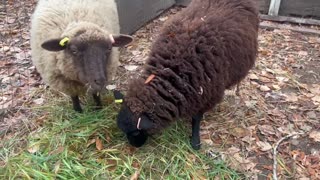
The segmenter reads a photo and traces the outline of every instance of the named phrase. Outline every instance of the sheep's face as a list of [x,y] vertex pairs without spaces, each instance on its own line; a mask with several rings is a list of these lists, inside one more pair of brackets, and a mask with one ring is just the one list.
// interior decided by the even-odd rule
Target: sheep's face
[[65,55],[66,53],[67,60],[71,60],[73,65],[75,69],[71,70],[76,72],[77,77],[73,80],[78,80],[85,84],[89,86],[88,88],[92,93],[96,93],[101,91],[105,87],[108,77],[107,68],[110,58],[112,47],[120,47],[125,45],[131,42],[132,38],[126,35],[121,35],[102,37],[104,36],[98,38],[94,36],[90,36],[86,34],[86,30],[82,32],[79,32],[76,36],[70,39],[68,38],[62,38],[54,39],[44,42],[42,45],[43,48],[50,51],[60,51],[64,50]]
[[119,128],[120,129],[125,133],[128,140],[131,145],[137,147],[141,147],[147,141],[148,137],[148,135],[147,130],[153,126],[153,124],[149,118],[144,114],[138,117],[136,117],[126,105],[123,105],[118,115],[117,120],[117,124]]

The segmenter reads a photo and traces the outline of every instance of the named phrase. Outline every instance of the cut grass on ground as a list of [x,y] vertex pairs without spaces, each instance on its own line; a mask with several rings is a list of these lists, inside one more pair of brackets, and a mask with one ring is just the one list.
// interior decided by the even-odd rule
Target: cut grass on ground
[[158,137],[149,139],[146,145],[139,149],[132,148],[127,143],[124,134],[121,133],[116,126],[115,117],[120,106],[112,103],[112,96],[108,95],[106,98],[104,110],[96,111],[85,110],[84,114],[79,114],[74,112],[63,97],[48,106],[42,108],[38,108],[34,111],[47,112],[46,115],[41,117],[44,121],[43,125],[27,137],[27,147],[23,148],[18,151],[14,145],[16,141],[20,141],[19,137],[12,137],[12,139],[3,143],[3,147],[0,151],[0,159],[4,165],[0,170],[0,179],[116,179],[127,179],[139,171],[139,179],[198,179],[220,177],[220,179],[241,179],[241,175],[225,166],[223,162],[207,157],[203,152],[199,152],[192,150],[189,144],[189,131],[181,122],[174,125]]

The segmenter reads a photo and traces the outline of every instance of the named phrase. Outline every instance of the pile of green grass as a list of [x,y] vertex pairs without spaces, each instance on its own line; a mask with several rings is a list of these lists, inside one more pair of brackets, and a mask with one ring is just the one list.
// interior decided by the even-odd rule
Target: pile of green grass
[[41,127],[29,134],[26,140],[28,145],[19,151],[16,151],[14,144],[22,138],[20,136],[12,137],[10,141],[2,143],[4,147],[0,151],[0,157],[4,165],[0,170],[0,179],[102,179],[128,179],[139,172],[139,179],[211,179],[215,177],[220,177],[217,179],[240,179],[240,175],[233,170],[227,168],[223,162],[207,157],[203,151],[194,151],[189,144],[189,130],[181,123],[177,123],[157,137],[149,139],[146,145],[138,149],[132,147],[128,145],[125,137],[116,126],[115,118],[120,106],[112,103],[112,96],[108,95],[105,108],[99,111],[94,111],[86,109],[84,113],[80,114],[73,111],[66,99],[62,98],[59,101],[51,102],[50,106],[38,108],[34,111],[47,112],[46,115],[41,117],[44,122]]

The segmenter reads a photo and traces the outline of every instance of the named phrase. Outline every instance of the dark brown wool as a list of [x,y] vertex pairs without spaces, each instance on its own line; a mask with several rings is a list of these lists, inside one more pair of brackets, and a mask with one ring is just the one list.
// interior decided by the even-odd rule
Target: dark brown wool
[[[252,0],[193,0],[189,6],[180,13],[168,21],[162,30],[160,35],[153,44],[150,55],[147,61],[142,75],[137,79],[131,82],[125,101],[132,112],[138,117],[142,112],[146,112],[156,125],[153,129],[149,130],[148,133],[152,134],[164,128],[177,118],[184,118],[189,120],[191,116],[208,111],[221,101],[225,90],[238,83],[247,75],[249,70],[253,67],[257,52],[257,41],[259,20],[256,6]],[[151,82],[144,84],[146,80],[152,74],[156,75]]]

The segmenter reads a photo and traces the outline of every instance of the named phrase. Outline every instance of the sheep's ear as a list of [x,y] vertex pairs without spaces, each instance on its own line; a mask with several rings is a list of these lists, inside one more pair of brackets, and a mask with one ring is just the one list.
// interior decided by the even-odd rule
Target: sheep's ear
[[67,45],[67,44],[69,41],[69,39],[67,38],[59,38],[55,39],[52,39],[48,40],[43,43],[42,43],[41,47],[49,51],[60,51],[66,49]]
[[114,40],[113,45],[112,43],[113,47],[121,47],[126,45],[132,42],[133,41],[133,37],[128,35],[120,34],[118,35],[112,35]]
[[145,130],[152,128],[154,125],[154,124],[151,120],[147,115],[143,114],[141,117],[141,121],[139,127],[140,129]]

